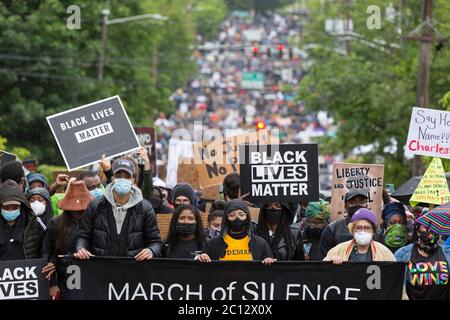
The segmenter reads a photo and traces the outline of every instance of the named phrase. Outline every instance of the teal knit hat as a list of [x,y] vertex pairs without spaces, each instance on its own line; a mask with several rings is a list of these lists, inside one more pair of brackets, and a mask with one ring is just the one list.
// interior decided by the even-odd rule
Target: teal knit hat
[[328,202],[321,199],[317,202],[311,202],[307,205],[306,210],[306,217],[309,218],[317,218],[323,220],[325,220],[329,218],[330,214],[329,202]]

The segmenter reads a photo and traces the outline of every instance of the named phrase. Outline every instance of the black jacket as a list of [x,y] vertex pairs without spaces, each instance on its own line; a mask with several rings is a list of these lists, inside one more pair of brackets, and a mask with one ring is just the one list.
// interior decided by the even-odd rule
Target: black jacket
[[[47,231],[43,242],[42,257],[45,258],[56,266],[56,271],[57,277],[64,279],[68,263],[63,260],[65,259],[58,259],[56,255],[67,255],[75,253],[76,249],[76,244],[79,234],[80,220],[72,218],[65,238],[64,245],[62,252],[56,252],[56,240],[58,228],[58,222],[64,214],[65,215],[69,213],[63,213],[62,215],[55,217],[51,219],[48,225]],[[55,279],[52,278],[51,285],[55,285]]]
[[120,234],[118,236],[112,209],[112,205],[102,196],[92,201],[86,211],[82,219],[79,237],[77,241],[77,250],[84,248],[91,251],[92,254],[100,256],[124,256],[133,257],[145,248],[150,249],[155,257],[160,255],[162,243],[157,223],[155,214],[150,203],[145,199],[141,201],[135,206],[128,209],[124,223]]
[[[247,212],[247,217],[248,221],[251,221],[251,216],[247,207],[241,200],[235,199],[229,202],[225,208],[224,215],[222,222],[221,235],[210,240],[205,244],[203,252],[207,254],[211,260],[220,260],[220,258],[224,257],[228,246],[224,239],[228,233],[228,229],[229,231],[227,216],[228,213],[237,209],[242,209]],[[250,239],[249,244],[249,249],[252,256],[253,260],[263,260],[266,258],[273,258],[272,252],[267,242],[262,238],[255,234],[253,230],[252,223],[249,223],[246,230]]]
[[[350,223],[349,217],[345,217],[345,218],[335,221],[326,226],[322,234],[319,245],[318,259],[323,260],[326,256],[329,250],[341,243],[350,240],[354,238],[348,229],[348,223]],[[375,241],[382,242],[383,240],[383,231],[379,228],[377,228],[374,238]]]
[[[16,221],[15,228],[17,228],[15,234],[21,239],[14,239],[20,243],[23,243],[23,250],[25,259],[33,259],[40,258],[41,254],[41,245],[44,237],[45,231],[37,221],[37,217],[33,214],[25,195],[17,183],[11,180],[6,180],[0,189],[0,203],[13,200],[21,202],[21,213]],[[7,222],[1,216],[0,221],[0,235],[3,235],[4,234]],[[6,246],[9,244],[4,242],[4,237],[0,236],[0,242],[0,246]]]
[[[258,220],[257,233],[259,236],[266,240],[271,248],[273,255],[277,260],[281,261],[298,260],[303,261],[305,258],[303,247],[303,237],[300,228],[296,225],[292,225],[293,220],[296,208],[291,208],[287,203],[282,203],[282,207],[285,223],[289,226],[291,247],[288,248],[284,234],[278,234],[277,231],[280,231],[282,226],[278,226],[275,232],[273,240],[270,238],[266,220],[266,213],[264,206],[261,208]],[[275,240],[275,237],[279,237],[279,241]]]

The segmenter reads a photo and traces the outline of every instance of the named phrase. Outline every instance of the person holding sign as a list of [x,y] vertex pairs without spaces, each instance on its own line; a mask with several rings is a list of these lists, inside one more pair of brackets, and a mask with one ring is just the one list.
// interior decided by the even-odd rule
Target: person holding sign
[[449,272],[450,254],[450,247],[443,243],[439,243],[440,236],[424,225],[416,222],[415,226],[416,242],[403,247],[395,252],[395,257],[397,261],[401,261],[406,263],[406,278],[405,287],[408,298],[412,300],[450,300]]
[[[351,189],[345,196],[344,205],[347,215],[342,219],[330,223],[324,230],[320,240],[318,257],[321,261],[325,257],[330,249],[339,244],[352,239],[353,237],[348,228],[348,224],[350,223],[353,213],[360,208],[367,208],[369,195],[367,191],[363,189]],[[375,234],[376,234],[375,238],[381,242],[384,237],[380,228],[377,228]]]
[[361,208],[354,213],[348,226],[349,231],[352,235],[353,239],[339,244],[330,250],[324,260],[325,261],[331,261],[335,264],[342,264],[343,261],[365,262],[372,261],[396,261],[394,256],[390,250],[382,244],[374,240],[373,240],[376,228],[376,214],[365,208]]
[[320,199],[320,201],[316,202],[311,202],[307,205],[305,215],[306,215],[305,226],[303,231],[303,235],[304,247],[305,255],[308,261],[320,261],[318,258],[319,242],[324,229],[328,224],[330,215],[329,202]]
[[194,258],[201,262],[211,262],[211,260],[262,260],[262,264],[269,265],[276,261],[273,257],[270,247],[265,240],[254,233],[250,225],[251,217],[250,212],[246,204],[242,200],[234,199],[229,202],[225,208],[221,231],[221,235],[208,241],[204,247],[204,253]]
[[70,291],[66,285],[66,271],[69,264],[62,259],[57,260],[58,255],[69,255],[75,252],[77,239],[79,235],[80,221],[84,214],[86,209],[91,201],[95,198],[89,191],[83,181],[75,181],[74,177],[69,182],[67,191],[64,195],[63,199],[57,204],[63,213],[53,218],[50,222],[43,243],[43,257],[48,260],[47,268],[56,268],[56,273],[50,280],[50,296],[54,297],[60,291],[60,299],[68,299]]
[[105,256],[116,256],[133,257],[138,261],[146,260],[159,256],[162,244],[155,214],[149,201],[143,199],[141,190],[134,185],[136,180],[136,166],[127,158],[119,158],[113,162],[112,169],[113,173],[112,182],[107,186],[104,196],[98,198],[91,202],[82,219],[82,224],[77,244],[75,257],[81,259],[89,259],[92,255]]
[[32,212],[32,210],[23,192],[23,187],[12,180],[6,180],[2,185],[0,189],[0,202],[1,206],[0,229],[0,261],[31,259],[35,259],[40,257],[40,248],[44,234],[44,230],[37,220],[37,218]]
[[294,215],[291,211],[287,204],[285,204],[278,202],[273,202],[264,204],[260,212],[257,228],[257,234],[264,239],[265,239],[271,248],[274,257],[279,261],[300,260],[305,260],[302,235],[300,229],[296,226],[292,224]]
[[382,218],[383,220],[382,227],[384,231],[384,239],[383,244],[390,249],[393,253],[401,247],[405,246],[410,241],[408,234],[407,226],[406,211],[404,207],[401,203],[397,202],[388,202],[384,207],[382,211]]
[[173,213],[170,224],[169,233],[166,241],[163,246],[162,257],[168,258],[185,259],[193,259],[196,252],[200,252],[202,251],[205,239],[205,234],[203,229],[203,225],[200,213],[197,208],[189,204],[185,204],[177,207]]

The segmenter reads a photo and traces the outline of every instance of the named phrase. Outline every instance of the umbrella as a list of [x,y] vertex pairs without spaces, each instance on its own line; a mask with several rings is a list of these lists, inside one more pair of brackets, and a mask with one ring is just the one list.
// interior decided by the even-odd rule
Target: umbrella
[[428,227],[437,234],[444,235],[450,235],[450,202],[449,202],[434,209],[416,219],[416,222]]
[[[411,178],[401,185],[400,185],[398,189],[391,194],[390,196],[398,200],[403,203],[408,204],[409,204],[409,201],[418,185],[419,185],[422,176],[416,176]],[[446,175],[447,183],[450,189],[450,172],[449,172],[444,175]]]

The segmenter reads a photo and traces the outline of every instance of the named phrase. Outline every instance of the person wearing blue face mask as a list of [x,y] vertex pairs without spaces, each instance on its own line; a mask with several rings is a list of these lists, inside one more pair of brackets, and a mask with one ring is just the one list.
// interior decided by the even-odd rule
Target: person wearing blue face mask
[[100,178],[96,172],[91,171],[87,171],[80,174],[77,179],[79,181],[83,181],[85,184],[87,188],[93,197],[96,198],[103,196],[104,192],[104,188],[100,179]]
[[123,157],[114,161],[112,165],[113,176],[112,181],[106,188],[104,196],[97,198],[90,203],[83,217],[76,247],[75,257],[81,259],[88,259],[92,256],[114,256],[133,257],[138,261],[147,260],[160,255],[162,243],[155,215],[151,203],[143,198],[141,190],[135,184],[137,169],[133,159],[128,157]]
[[30,259],[40,258],[40,245],[44,235],[44,231],[37,221],[36,217],[32,212],[32,210],[22,190],[22,187],[12,180],[6,180],[0,189],[0,201],[1,205],[0,226],[0,261]]

